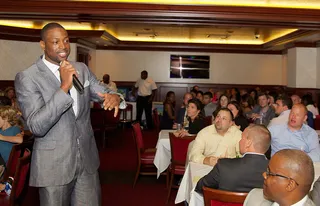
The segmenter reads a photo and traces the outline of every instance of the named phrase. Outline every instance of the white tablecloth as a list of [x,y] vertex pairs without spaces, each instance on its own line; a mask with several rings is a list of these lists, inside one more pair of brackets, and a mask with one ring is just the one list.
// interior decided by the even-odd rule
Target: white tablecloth
[[192,162],[189,162],[182,180],[175,200],[175,204],[177,204],[181,202],[186,201],[188,202],[190,206],[199,205],[204,204],[202,196],[195,192],[192,192],[194,189],[199,179],[207,174],[211,171],[213,167],[208,165],[201,164]]
[[171,150],[170,145],[169,134],[170,132],[174,132],[176,130],[161,130],[159,134],[158,141],[156,147],[157,149],[154,160],[154,164],[157,168],[157,178],[159,178],[160,174],[167,169],[171,161]]
[[[199,179],[206,175],[207,174],[211,171],[213,167],[207,165],[190,162],[187,167],[181,183],[175,200],[175,204],[177,204],[181,202],[186,201],[189,203],[189,206],[204,206],[204,201],[203,196],[194,191],[194,189]],[[315,162],[314,165],[315,173],[315,177],[314,182],[319,178],[320,174],[320,162]],[[312,189],[314,187],[311,187],[311,191]]]

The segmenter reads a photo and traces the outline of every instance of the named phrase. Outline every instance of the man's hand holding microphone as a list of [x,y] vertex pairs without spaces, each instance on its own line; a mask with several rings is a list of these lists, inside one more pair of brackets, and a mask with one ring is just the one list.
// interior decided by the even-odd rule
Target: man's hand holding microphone
[[[60,71],[61,84],[60,88],[65,92],[67,93],[71,88],[73,84],[77,90],[80,94],[82,94],[84,89],[82,85],[78,79],[78,74],[76,70],[67,60],[64,60],[60,62],[60,67],[59,71]],[[116,117],[119,111],[120,98],[119,95],[115,94],[106,94],[98,93],[99,96],[104,100],[103,104],[103,108],[106,110],[110,110],[115,109],[114,116],[115,117]]]

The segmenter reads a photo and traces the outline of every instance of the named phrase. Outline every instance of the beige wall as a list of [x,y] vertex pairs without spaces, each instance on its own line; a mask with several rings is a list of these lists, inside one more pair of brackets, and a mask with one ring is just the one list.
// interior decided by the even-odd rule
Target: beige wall
[[[210,83],[233,84],[252,84],[285,85],[283,74],[284,70],[282,56],[280,55],[264,55],[242,54],[208,53],[204,53],[166,52],[130,51],[118,51],[96,50],[89,49],[90,57],[89,66],[100,80],[103,74],[109,73],[114,81],[136,81],[139,77],[141,70],[148,70],[149,74],[155,81],[162,82],[186,82],[186,80],[174,79],[169,79],[170,55],[171,54],[210,55],[210,80],[188,80],[188,82],[195,83]],[[42,52],[38,42],[26,42],[18,41],[0,40],[0,47],[2,50],[0,54],[0,64],[1,80],[14,80],[16,73],[25,69],[35,62]],[[70,60],[75,60],[76,56],[76,50],[77,44],[71,44],[71,49]]]
[[100,80],[105,72],[110,74],[112,79],[116,81],[135,81],[139,78],[141,70],[147,70],[149,74],[155,81],[162,82],[186,82],[187,80],[169,78],[170,54],[210,55],[210,80],[188,80],[188,82],[203,83],[239,84],[284,85],[283,80],[283,74],[282,55],[264,55],[242,54],[210,53],[161,52],[137,51],[119,51],[97,50],[92,61],[95,61],[95,67],[94,71]]
[[[43,53],[38,42],[28,42],[18,41],[0,40],[0,46],[1,50],[0,55],[0,69],[1,75],[0,80],[14,80],[16,74],[32,65],[37,59]],[[76,60],[76,44],[71,44],[71,52],[69,58],[71,60]]]

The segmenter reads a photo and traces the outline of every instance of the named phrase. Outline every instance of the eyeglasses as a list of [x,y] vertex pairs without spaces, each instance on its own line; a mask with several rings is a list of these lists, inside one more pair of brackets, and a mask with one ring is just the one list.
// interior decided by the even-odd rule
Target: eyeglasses
[[269,176],[276,176],[284,178],[291,180],[293,180],[297,185],[298,186],[300,185],[296,182],[297,181],[292,178],[282,175],[270,172],[270,170],[271,169],[267,168],[266,174],[267,178]]

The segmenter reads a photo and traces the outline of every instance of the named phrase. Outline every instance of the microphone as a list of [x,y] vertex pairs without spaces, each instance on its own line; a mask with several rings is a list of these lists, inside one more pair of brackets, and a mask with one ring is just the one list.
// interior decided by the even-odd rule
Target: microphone
[[[84,88],[82,84],[76,76],[77,75],[73,74],[73,85],[75,88],[79,93],[79,94],[83,94],[84,92]],[[62,60],[60,63],[60,66],[63,62]]]
[[84,92],[84,88],[82,84],[76,76],[77,75],[73,74],[73,84],[76,89],[79,93],[79,94],[83,94]]

